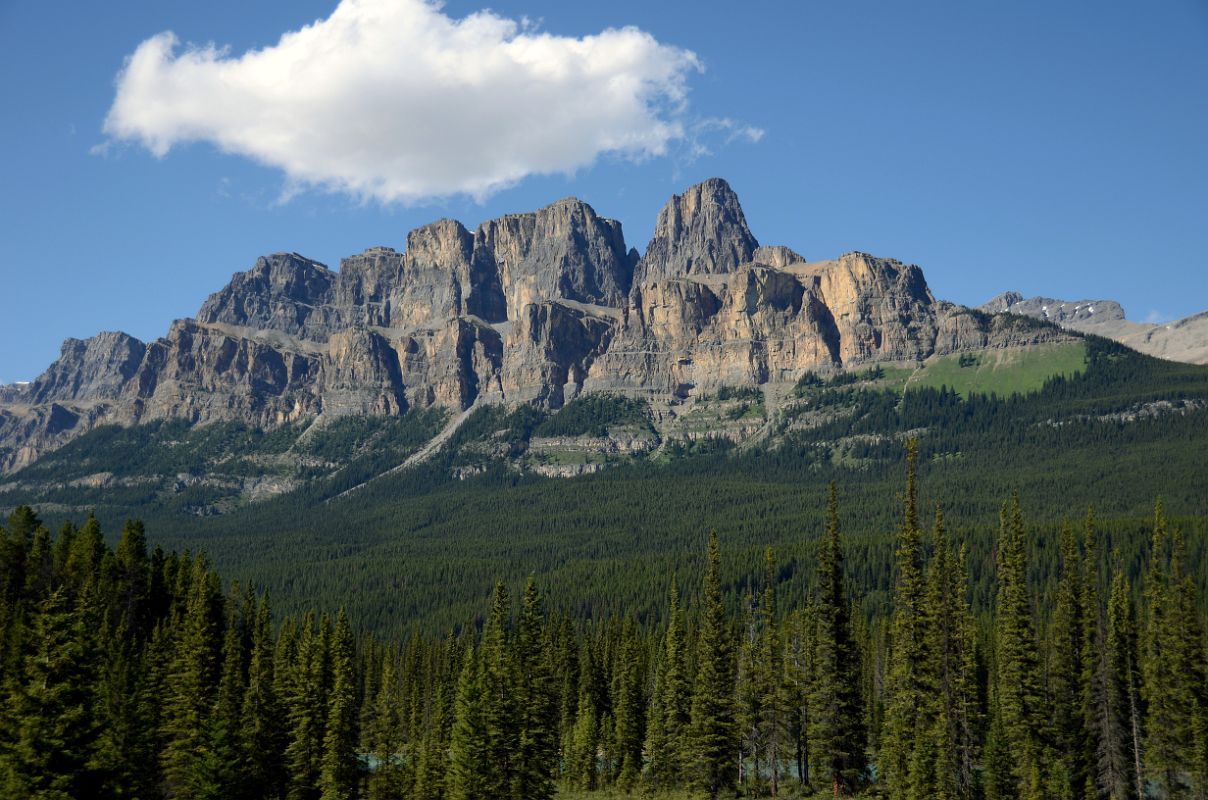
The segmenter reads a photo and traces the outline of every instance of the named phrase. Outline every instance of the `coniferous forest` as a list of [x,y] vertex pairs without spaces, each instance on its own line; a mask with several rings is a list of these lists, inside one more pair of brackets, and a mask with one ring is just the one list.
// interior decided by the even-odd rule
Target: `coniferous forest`
[[388,638],[334,607],[275,618],[267,593],[219,578],[204,554],[150,549],[142,523],[128,521],[110,548],[96,518],[51,533],[29,506],[10,514],[0,537],[0,795],[13,798],[341,798],[511,798],[529,800],[558,796],[835,797],[1127,800],[1208,797],[1208,710],[1203,607],[1184,536],[1156,501],[1147,546],[1126,555],[1098,530],[1093,510],[1061,526],[1056,569],[1031,564],[1035,529],[1016,494],[1002,505],[988,579],[974,582],[969,544],[946,527],[942,508],[920,508],[916,444],[910,443],[897,515],[893,561],[885,602],[871,602],[852,575],[840,488],[832,484],[817,540],[808,592],[786,591],[783,564],[769,547],[758,579],[745,585],[724,581],[722,543],[710,536],[700,586],[680,586],[674,573],[664,575],[662,614],[579,615],[556,607],[531,577],[523,587],[498,584],[480,614],[440,636],[421,631]]

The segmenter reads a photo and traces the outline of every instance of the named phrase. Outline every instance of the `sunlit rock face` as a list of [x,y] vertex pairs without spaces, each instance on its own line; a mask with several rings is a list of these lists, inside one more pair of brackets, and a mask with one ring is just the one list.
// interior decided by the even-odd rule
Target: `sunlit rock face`
[[0,387],[0,471],[13,471],[98,424],[181,418],[197,423],[232,419],[265,428],[322,415],[399,414],[412,407],[468,408],[477,402],[536,403],[553,409],[584,392],[617,391],[669,402],[712,388],[793,381],[806,371],[875,362],[910,362],[957,350],[1050,340],[1062,334],[1048,325],[1026,329],[935,300],[919,268],[857,252],[811,263],[787,247],[758,245],[732,187],[715,177],[672,197],[660,213],[644,256],[626,245],[621,225],[571,197],[534,212],[508,215],[470,229],[445,218],[409,232],[403,252],[377,246],[343,260],[338,271],[292,252],[264,256],[204,302],[194,320],[176,321],[164,337],[146,344],[119,332],[64,342],[61,357],[30,385]]

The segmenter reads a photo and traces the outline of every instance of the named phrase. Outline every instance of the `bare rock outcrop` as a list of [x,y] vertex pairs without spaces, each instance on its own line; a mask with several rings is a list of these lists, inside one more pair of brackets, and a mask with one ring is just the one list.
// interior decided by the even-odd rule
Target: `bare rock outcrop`
[[413,407],[469,408],[476,403],[536,403],[555,409],[583,392],[616,391],[671,402],[720,387],[795,381],[805,371],[885,361],[916,362],[935,354],[987,347],[1025,345],[1065,336],[1056,327],[981,314],[935,300],[919,268],[857,252],[811,263],[787,247],[758,245],[734,192],[724,180],[710,179],[672,198],[662,210],[644,257],[626,245],[621,225],[571,197],[536,211],[488,220],[472,231],[447,218],[410,231],[403,251],[376,246],[342,260],[338,272],[293,252],[264,256],[204,302],[194,320],[176,321],[164,337],[146,344],[119,332],[65,342],[60,358],[29,386],[0,387],[0,472],[12,471],[100,424],[180,418],[196,423],[233,419],[264,428],[323,415],[400,414]]
[[733,272],[739,265],[750,263],[758,244],[748,227],[737,196],[727,182],[719,178],[713,178],[689,188],[683,195],[674,195],[659,214],[653,237],[637,269],[636,282],[645,283],[670,278]]

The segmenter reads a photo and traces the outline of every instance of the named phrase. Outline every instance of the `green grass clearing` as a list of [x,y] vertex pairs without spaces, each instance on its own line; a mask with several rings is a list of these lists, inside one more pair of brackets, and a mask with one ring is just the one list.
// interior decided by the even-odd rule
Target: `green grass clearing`
[[1026,348],[997,349],[945,356],[929,360],[905,382],[903,389],[949,387],[965,398],[971,393],[996,394],[1003,397],[1018,393],[1023,394],[1041,389],[1047,380],[1058,375],[1070,376],[1085,369],[1086,357],[1086,346],[1084,342],[1076,341],[1042,345]]

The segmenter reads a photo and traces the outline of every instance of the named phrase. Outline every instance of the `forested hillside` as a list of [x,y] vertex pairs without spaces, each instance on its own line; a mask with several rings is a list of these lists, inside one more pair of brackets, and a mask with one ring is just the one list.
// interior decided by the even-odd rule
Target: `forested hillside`
[[[763,548],[778,548],[786,590],[801,597],[813,585],[812,563],[829,481],[841,483],[855,565],[852,578],[871,602],[882,602],[888,589],[897,488],[906,438],[918,437],[924,502],[943,502],[951,525],[968,541],[974,582],[986,590],[999,503],[1015,489],[1038,528],[1031,558],[1044,576],[1055,572],[1060,524],[1094,506],[1126,558],[1137,559],[1154,497],[1161,495],[1192,543],[1189,555],[1198,571],[1208,515],[1208,369],[1147,358],[1107,341],[1090,339],[1085,366],[1073,376],[1051,378],[1038,390],[1001,396],[927,386],[924,377],[884,368],[804,377],[763,425],[766,438],[736,443],[717,434],[663,441],[658,449],[639,456],[619,454],[609,469],[575,478],[551,480],[517,468],[542,443],[619,428],[649,437],[649,410],[640,400],[593,394],[552,414],[530,407],[486,407],[473,413],[444,446],[422,465],[374,478],[412,452],[443,423],[436,411],[393,418],[352,418],[307,434],[288,426],[270,434],[223,425],[190,428],[168,424],[104,429],[80,438],[15,477],[0,495],[0,507],[32,503],[52,528],[93,511],[112,534],[131,516],[145,519],[154,540],[168,548],[206,550],[220,571],[270,590],[280,611],[298,613],[315,604],[347,608],[362,626],[390,636],[409,626],[431,634],[475,616],[498,578],[514,585],[535,574],[556,610],[597,617],[633,612],[652,619],[664,612],[663,577],[677,570],[687,594],[700,584],[704,533],[715,528],[721,537],[726,584],[746,586],[759,574]],[[254,471],[282,480],[312,477],[285,495],[199,517],[200,477]],[[707,400],[748,419],[769,412],[758,390],[731,388]],[[140,482],[149,465],[178,489],[159,500],[157,484]],[[971,373],[983,369],[970,358],[942,368]],[[113,474],[109,486],[86,486],[87,475]]]
[[[5,684],[0,714],[0,779],[5,797],[118,798],[544,798],[612,789],[643,795],[691,790],[696,796],[954,798],[1090,798],[1199,797],[1208,789],[1208,699],[1205,695],[1204,606],[1186,530],[1167,520],[1161,500],[1142,530],[1102,531],[1092,511],[1062,525],[1055,543],[1024,516],[1020,496],[1001,502],[992,547],[981,547],[946,523],[944,508],[919,501],[919,445],[909,442],[905,490],[893,502],[889,591],[879,597],[862,589],[870,563],[847,492],[831,486],[819,530],[797,529],[794,540],[817,539],[808,559],[765,547],[750,583],[726,580],[747,567],[726,562],[733,534],[711,537],[698,570],[666,569],[648,576],[662,599],[658,615],[643,615],[622,590],[607,608],[566,609],[558,593],[530,578],[522,589],[500,581],[476,608],[443,633],[370,635],[367,621],[328,604],[276,620],[260,587],[221,580],[205,555],[149,550],[143,524],[129,521],[111,549],[95,517],[52,534],[29,507],[17,508],[0,531],[0,652]],[[789,576],[809,572],[807,592]]]

